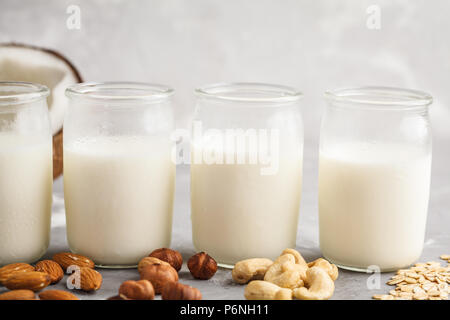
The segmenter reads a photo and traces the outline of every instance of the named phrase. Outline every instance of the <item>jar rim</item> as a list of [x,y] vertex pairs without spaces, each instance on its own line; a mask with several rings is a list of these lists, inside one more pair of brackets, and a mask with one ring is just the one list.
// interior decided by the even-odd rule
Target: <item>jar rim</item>
[[140,82],[133,82],[122,81],[118,82],[86,82],[73,85],[67,88],[65,92],[66,96],[70,98],[79,98],[91,100],[98,100],[118,102],[125,102],[130,103],[134,102],[147,103],[154,102],[166,99],[174,94],[174,90],[167,86],[159,84],[155,84]]
[[411,109],[429,106],[434,101],[431,95],[423,91],[395,87],[375,86],[363,86],[361,87],[351,87],[326,91],[324,95],[327,100],[351,106],[365,107],[373,109],[384,109],[388,108]]
[[274,84],[251,82],[220,82],[199,87],[194,90],[195,94],[200,97],[229,101],[240,102],[274,103],[294,102],[302,98],[303,94],[292,87]]
[[50,95],[50,91],[47,86],[35,83],[30,82],[14,81],[0,81],[0,105],[13,105],[29,103],[45,98]]

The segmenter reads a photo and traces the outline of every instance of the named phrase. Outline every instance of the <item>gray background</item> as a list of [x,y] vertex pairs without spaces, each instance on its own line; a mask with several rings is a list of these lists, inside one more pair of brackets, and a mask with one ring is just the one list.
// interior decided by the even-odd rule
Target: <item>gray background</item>
[[[434,136],[432,187],[427,233],[423,260],[437,260],[439,255],[450,251],[449,225],[450,183],[450,89],[450,3],[446,0],[399,0],[395,1],[327,0],[312,1],[238,0],[92,0],[86,1],[0,0],[0,42],[22,42],[56,49],[70,58],[87,81],[133,80],[168,84],[176,89],[175,106],[178,127],[187,127],[194,107],[193,89],[199,85],[222,81],[253,81],[283,84],[295,87],[306,94],[302,104],[305,121],[305,154],[303,194],[297,246],[308,259],[319,257],[317,225],[317,160],[319,125],[324,104],[322,96],[326,89],[359,85],[386,85],[419,89],[430,92],[435,99],[431,112]],[[187,166],[178,166],[173,245],[187,258],[194,253],[191,241],[189,210],[189,172]],[[222,270],[212,280],[205,282],[194,281],[186,271],[181,272],[181,280],[200,288],[207,299],[242,298],[243,287],[231,284],[229,271]],[[386,286],[371,292],[366,287],[367,275],[342,271],[334,298],[347,299],[357,298],[368,299],[374,293],[388,291]],[[61,177],[55,183],[52,243],[48,255],[60,250],[66,250],[62,185]],[[136,270],[102,271],[105,279],[102,289],[96,294],[80,294],[82,298],[99,299],[115,294],[121,281],[137,277]],[[66,27],[67,7],[74,4],[81,8],[81,30],[70,30]],[[379,5],[381,9],[381,30],[372,30],[365,25],[369,15],[365,12],[370,5]]]

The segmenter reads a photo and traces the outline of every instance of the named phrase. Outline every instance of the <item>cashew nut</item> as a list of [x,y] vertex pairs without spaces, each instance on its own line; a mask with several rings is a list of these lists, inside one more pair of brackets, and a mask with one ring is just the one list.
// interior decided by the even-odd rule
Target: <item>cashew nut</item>
[[269,267],[273,264],[272,260],[264,258],[255,258],[251,259],[248,259],[240,261],[236,263],[232,271],[232,277],[235,282],[240,284],[244,284],[252,280],[262,280],[265,274]]
[[318,267],[324,269],[329,275],[334,282],[338,277],[338,269],[336,265],[332,264],[326,260],[322,258],[319,258],[315,260],[309,263],[308,262],[308,267]]
[[328,299],[333,295],[334,291],[334,282],[326,271],[322,268],[313,266],[307,270],[306,275],[306,282],[305,280],[306,287],[298,288],[294,289],[293,294],[297,299],[306,300],[324,300]]
[[247,300],[292,300],[292,290],[280,287],[272,283],[265,281],[258,280],[254,280],[249,283],[245,288],[244,295]]
[[264,280],[272,283],[283,288],[293,289],[298,287],[302,287],[304,283],[302,278],[304,277],[306,268],[302,266],[295,263],[296,260],[293,254],[284,254],[277,259],[268,269],[264,277]]
[[292,254],[295,258],[295,263],[301,265],[305,267],[307,267],[307,263],[306,262],[299,252],[297,250],[289,248],[288,248],[284,250],[283,251],[281,255],[290,254]]

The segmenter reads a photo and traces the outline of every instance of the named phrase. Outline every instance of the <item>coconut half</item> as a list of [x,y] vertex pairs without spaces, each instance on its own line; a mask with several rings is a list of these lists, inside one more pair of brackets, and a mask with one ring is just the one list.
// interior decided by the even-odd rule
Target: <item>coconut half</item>
[[48,103],[52,134],[53,134],[53,175],[54,179],[61,175],[63,168],[63,143],[62,131],[64,116],[68,103],[65,93],[65,89],[72,84],[82,82],[82,78],[73,64],[65,57],[53,50],[21,44],[11,43],[0,44],[0,81],[21,81],[32,82],[45,85],[50,89],[50,94],[47,101]]

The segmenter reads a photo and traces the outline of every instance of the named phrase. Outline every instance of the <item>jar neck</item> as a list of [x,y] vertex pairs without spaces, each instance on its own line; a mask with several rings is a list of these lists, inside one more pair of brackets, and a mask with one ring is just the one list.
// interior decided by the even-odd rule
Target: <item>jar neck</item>
[[368,116],[376,114],[386,114],[411,115],[427,115],[429,110],[429,105],[416,106],[406,107],[395,105],[381,105],[373,104],[369,105],[349,104],[344,102],[328,101],[327,108],[334,111],[338,112],[357,113],[364,113]]
[[0,81],[0,112],[9,112],[26,107],[29,107],[35,105],[39,105],[42,103],[38,103],[47,98],[50,93],[49,89],[45,86],[39,84],[24,82],[4,82]]
[[415,90],[389,87],[360,87],[356,88],[340,89],[326,92],[325,97],[331,106],[338,108],[361,111],[374,111],[414,113],[426,113],[432,102],[432,97],[427,93]]
[[96,83],[92,82],[90,83],[82,83],[74,85],[66,89],[66,96],[70,99],[82,103],[89,104],[95,106],[107,106],[121,108],[121,109],[136,106],[159,104],[169,101],[175,90],[163,85],[132,82],[114,82]]
[[231,106],[235,105],[252,107],[271,106],[277,106],[294,103],[301,99],[303,95],[298,91],[292,88],[280,85],[260,83],[217,83],[215,84],[207,85],[196,89],[195,93],[200,100],[212,103],[218,105],[225,105],[226,104]]

